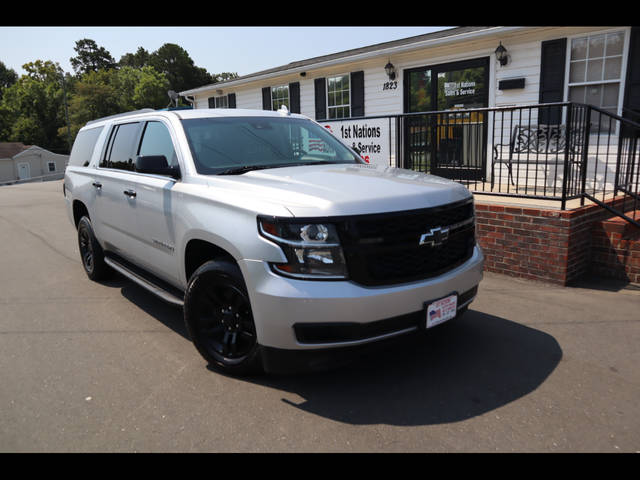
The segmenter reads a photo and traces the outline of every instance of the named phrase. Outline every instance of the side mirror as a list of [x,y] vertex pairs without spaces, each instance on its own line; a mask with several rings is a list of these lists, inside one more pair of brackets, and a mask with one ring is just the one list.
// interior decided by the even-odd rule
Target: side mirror
[[163,155],[149,155],[147,156],[137,156],[135,163],[135,171],[137,172],[169,176],[177,179],[181,177],[179,166],[169,166],[166,157]]

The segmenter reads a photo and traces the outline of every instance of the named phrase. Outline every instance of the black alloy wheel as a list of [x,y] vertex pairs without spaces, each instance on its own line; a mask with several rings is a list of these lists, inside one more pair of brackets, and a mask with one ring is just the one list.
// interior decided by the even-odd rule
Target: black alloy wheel
[[93,272],[94,267],[93,256],[94,254],[91,240],[88,229],[84,228],[78,231],[79,241],[79,247],[83,265],[87,273],[90,274]]
[[249,304],[245,294],[234,285],[221,285],[212,285],[208,288],[198,297],[196,309],[197,313],[197,328],[207,349],[214,355],[222,358],[228,363],[234,364],[242,361],[252,350],[256,342],[256,335],[251,316]]
[[88,217],[83,216],[78,223],[78,245],[84,270],[90,279],[96,281],[104,279],[108,277],[110,270],[108,266],[104,261],[104,253],[94,234],[91,223]]
[[196,348],[211,365],[228,373],[237,374],[257,373],[259,369],[258,348],[256,330],[247,293],[238,267],[228,262],[210,261],[201,266],[192,276],[185,297],[185,322]]

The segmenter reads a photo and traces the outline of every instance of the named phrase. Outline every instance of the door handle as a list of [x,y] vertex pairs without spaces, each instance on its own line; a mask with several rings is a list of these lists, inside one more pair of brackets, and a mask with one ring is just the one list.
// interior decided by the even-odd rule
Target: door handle
[[92,185],[96,188],[101,189],[102,185],[100,182],[93,182]]
[[136,192],[132,190],[126,190],[125,189],[124,194],[130,198],[132,198],[136,197]]

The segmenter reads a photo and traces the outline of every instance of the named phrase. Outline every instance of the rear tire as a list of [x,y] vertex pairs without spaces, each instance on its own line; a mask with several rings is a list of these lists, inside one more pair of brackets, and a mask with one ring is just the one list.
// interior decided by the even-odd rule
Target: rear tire
[[258,374],[263,372],[260,358],[255,325],[245,284],[238,266],[228,261],[211,261],[205,263],[194,272],[186,289],[184,303],[184,318],[187,329],[196,348],[212,367],[227,374],[238,375]]
[[111,273],[110,269],[104,261],[104,253],[94,234],[91,223],[88,217],[83,216],[78,223],[78,244],[80,252],[82,264],[86,274],[91,280],[96,281],[106,279]]

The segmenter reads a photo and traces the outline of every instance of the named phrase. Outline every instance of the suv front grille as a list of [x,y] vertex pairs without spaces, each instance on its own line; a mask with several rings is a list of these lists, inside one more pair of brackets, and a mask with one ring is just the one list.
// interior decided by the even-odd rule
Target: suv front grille
[[[420,280],[439,275],[460,265],[472,256],[475,243],[475,232],[472,199],[441,206],[425,209],[379,214],[354,216],[346,220],[342,225],[340,234],[350,279],[359,284],[370,286],[389,285]],[[419,245],[420,240],[423,235],[438,227],[443,229],[449,228],[448,238],[433,245]]]

